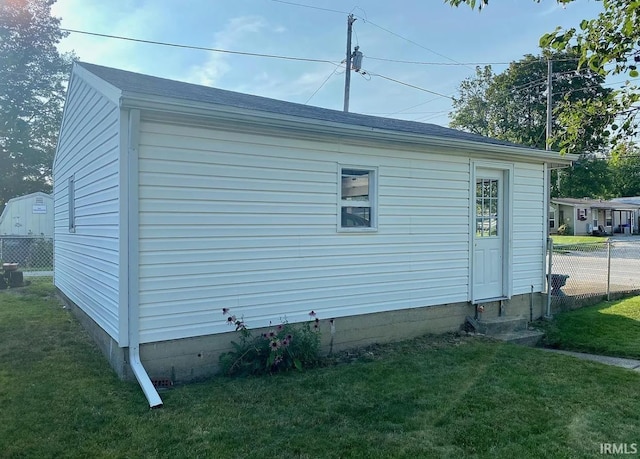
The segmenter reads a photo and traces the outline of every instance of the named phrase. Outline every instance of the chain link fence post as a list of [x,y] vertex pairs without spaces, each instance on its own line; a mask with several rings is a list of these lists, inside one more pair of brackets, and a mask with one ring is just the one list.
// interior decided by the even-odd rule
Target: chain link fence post
[[546,309],[545,318],[549,319],[552,317],[551,310],[551,306],[552,276],[552,271],[553,243],[553,239],[548,237],[547,242],[548,259],[547,276],[547,302]]
[[611,295],[610,296],[611,290],[611,244],[612,244],[610,240],[607,240],[607,293],[606,291],[607,297],[607,301],[610,301]]

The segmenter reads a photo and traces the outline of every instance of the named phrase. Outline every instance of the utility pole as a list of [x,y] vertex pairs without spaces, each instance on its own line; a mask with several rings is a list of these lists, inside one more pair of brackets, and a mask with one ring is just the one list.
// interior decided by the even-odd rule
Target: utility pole
[[349,102],[351,62],[352,56],[351,46],[352,32],[352,27],[355,20],[353,13],[348,16],[347,38],[346,59],[345,81],[344,100],[344,106],[343,111],[348,113],[349,109]]
[[552,77],[553,73],[552,62],[551,58],[548,58],[548,64],[547,87],[547,106],[546,129],[546,150],[551,150],[552,125],[552,94]]

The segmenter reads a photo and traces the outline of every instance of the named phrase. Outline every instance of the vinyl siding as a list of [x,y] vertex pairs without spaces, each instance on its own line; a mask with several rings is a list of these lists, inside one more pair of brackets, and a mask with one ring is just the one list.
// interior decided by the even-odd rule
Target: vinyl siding
[[538,164],[516,163],[514,170],[513,217],[513,252],[512,261],[513,295],[530,293],[532,284],[536,293],[543,290],[545,241],[546,233],[546,225],[544,207],[544,165]]
[[[119,326],[119,195],[120,112],[118,107],[77,76],[73,76],[65,107],[64,118],[54,165],[55,239],[55,285],[117,341]],[[75,233],[69,232],[68,193],[68,179],[72,174],[75,178]]]
[[[333,141],[313,141],[142,121],[141,125],[139,174],[140,216],[140,287],[141,343],[230,331],[220,310],[229,308],[254,328],[285,319],[294,322],[307,319],[312,309],[325,318],[467,301],[469,292],[469,158],[437,152],[422,152],[346,145]],[[338,164],[378,169],[378,232],[369,233],[337,233]]]

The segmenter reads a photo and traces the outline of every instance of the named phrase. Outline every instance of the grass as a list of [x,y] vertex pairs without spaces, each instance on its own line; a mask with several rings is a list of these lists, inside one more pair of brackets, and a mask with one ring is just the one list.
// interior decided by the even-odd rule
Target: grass
[[640,297],[632,297],[614,302],[606,302],[572,311],[557,314],[552,322],[543,324],[546,334],[545,340],[547,345],[558,348],[614,356],[640,359]]
[[119,381],[77,323],[51,295],[51,287],[35,283],[27,288],[0,293],[0,457],[174,457],[260,458],[267,457],[310,458],[323,457],[384,458],[393,457],[468,458],[559,457],[586,458],[598,456],[601,443],[637,443],[640,420],[640,400],[637,396],[640,373],[477,338],[452,335],[427,337],[386,346],[374,346],[357,353],[344,355],[331,365],[303,372],[294,372],[268,377],[238,379],[218,378],[161,392],[166,407],[151,412],[137,384]]
[[603,244],[609,239],[605,237],[587,236],[570,236],[552,235],[551,237],[555,245],[570,245],[575,244],[594,243],[598,243]]

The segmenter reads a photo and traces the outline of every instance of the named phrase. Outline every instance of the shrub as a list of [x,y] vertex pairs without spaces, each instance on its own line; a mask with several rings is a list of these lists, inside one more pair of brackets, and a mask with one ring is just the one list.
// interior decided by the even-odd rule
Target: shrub
[[235,326],[240,335],[240,340],[230,342],[235,349],[221,355],[219,361],[222,373],[226,375],[252,375],[267,374],[294,369],[300,370],[317,365],[319,361],[320,338],[319,325],[319,320],[314,312],[310,313],[311,320],[301,324],[289,324],[285,319],[279,325],[270,327],[268,331],[256,336],[248,329],[242,319],[238,319],[230,313],[229,309],[225,308],[223,312],[227,317],[227,323]]

